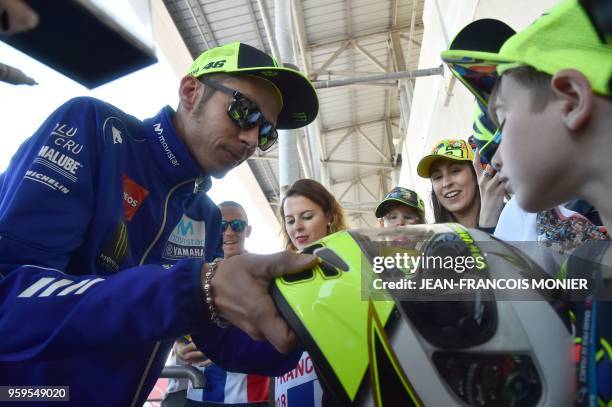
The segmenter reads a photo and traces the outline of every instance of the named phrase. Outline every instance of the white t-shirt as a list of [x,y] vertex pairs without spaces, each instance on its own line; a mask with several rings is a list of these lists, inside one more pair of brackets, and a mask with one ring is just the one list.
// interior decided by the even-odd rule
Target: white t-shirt
[[275,378],[275,407],[320,407],[322,403],[322,390],[315,372],[314,365],[310,356],[307,352],[304,352],[301,357],[296,367],[282,376]]

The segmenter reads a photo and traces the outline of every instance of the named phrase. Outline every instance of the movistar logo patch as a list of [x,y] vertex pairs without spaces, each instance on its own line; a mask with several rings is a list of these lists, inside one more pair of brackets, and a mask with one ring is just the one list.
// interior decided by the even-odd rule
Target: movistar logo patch
[[155,132],[158,136],[158,140],[161,146],[169,160],[172,165],[176,167],[181,166],[177,158],[170,148],[163,134],[164,130],[160,122],[153,125],[153,127]]
[[175,260],[185,258],[204,258],[205,236],[205,228],[206,226],[204,221],[197,221],[184,214],[171,233],[164,249],[162,256],[167,259]]

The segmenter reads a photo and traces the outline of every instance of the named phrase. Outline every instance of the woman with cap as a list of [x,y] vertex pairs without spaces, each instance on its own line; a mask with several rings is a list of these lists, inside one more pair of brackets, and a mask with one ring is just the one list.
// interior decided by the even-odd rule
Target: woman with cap
[[[316,241],[330,234],[347,229],[347,224],[343,209],[333,195],[322,185],[314,180],[302,179],[297,181],[290,187],[282,201],[280,211],[283,235],[286,249],[298,251],[304,249]],[[289,407],[296,406],[322,406],[322,393],[311,357],[308,353],[304,352],[301,357],[296,368],[282,376],[275,378],[275,404]]]
[[[477,177],[476,168],[481,168],[480,157],[474,155],[473,151],[466,141],[459,139],[447,139],[439,141],[430,154],[421,159],[417,168],[417,173],[422,177],[431,179],[432,187],[431,199],[436,223],[447,222],[454,222],[459,223],[466,227],[474,228],[478,227],[486,231],[493,230],[503,206],[504,189],[496,174],[490,172],[490,166],[486,168]],[[487,186],[487,191],[494,192],[485,194],[482,204],[479,184]],[[487,224],[479,224],[479,220],[483,219],[486,212]],[[489,185],[499,185],[499,188],[489,188]]]
[[375,211],[375,215],[379,220],[380,227],[391,227],[425,223],[425,215],[424,202],[415,191],[405,188],[397,186],[392,189],[385,197],[381,203],[377,207]]

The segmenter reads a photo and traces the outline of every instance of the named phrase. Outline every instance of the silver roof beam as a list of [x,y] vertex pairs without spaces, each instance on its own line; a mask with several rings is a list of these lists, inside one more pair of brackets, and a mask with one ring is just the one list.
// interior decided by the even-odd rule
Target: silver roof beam
[[325,162],[332,164],[342,165],[355,167],[355,166],[379,168],[388,169],[392,169],[393,165],[389,163],[385,163],[379,162],[380,163],[372,162],[351,161],[339,160],[328,160]]
[[382,74],[370,75],[340,79],[316,81],[313,83],[315,88],[319,89],[350,85],[358,83],[378,81],[393,81],[403,79],[423,77],[428,76],[443,75],[443,68],[441,64],[439,67],[433,68],[421,69],[410,71],[394,72]]

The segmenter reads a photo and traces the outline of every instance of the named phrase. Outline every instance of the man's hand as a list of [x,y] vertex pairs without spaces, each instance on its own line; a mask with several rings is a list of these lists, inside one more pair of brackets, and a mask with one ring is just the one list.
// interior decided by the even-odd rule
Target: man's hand
[[286,274],[291,274],[306,270],[313,267],[318,263],[318,259],[315,255],[301,254],[285,251],[270,255],[259,255],[248,253],[231,257],[223,261],[217,266],[217,270],[211,282],[214,304],[219,314],[230,322],[244,331],[255,340],[261,340],[266,339],[281,352],[286,353],[293,349],[297,343],[295,335],[278,312],[269,293],[269,284],[273,278]]
[[178,358],[182,359],[182,360],[191,364],[196,364],[200,366],[206,366],[206,363],[210,361],[202,352],[198,350],[196,346],[193,342],[186,343],[179,341],[175,341],[175,352]]
[[499,174],[491,165],[487,165],[483,170],[480,160],[479,152],[476,152],[473,161],[473,165],[477,175],[477,181],[480,189],[481,203],[479,220],[478,225],[481,227],[494,227],[496,226],[504,206],[504,197],[506,193],[505,185],[500,180]]

